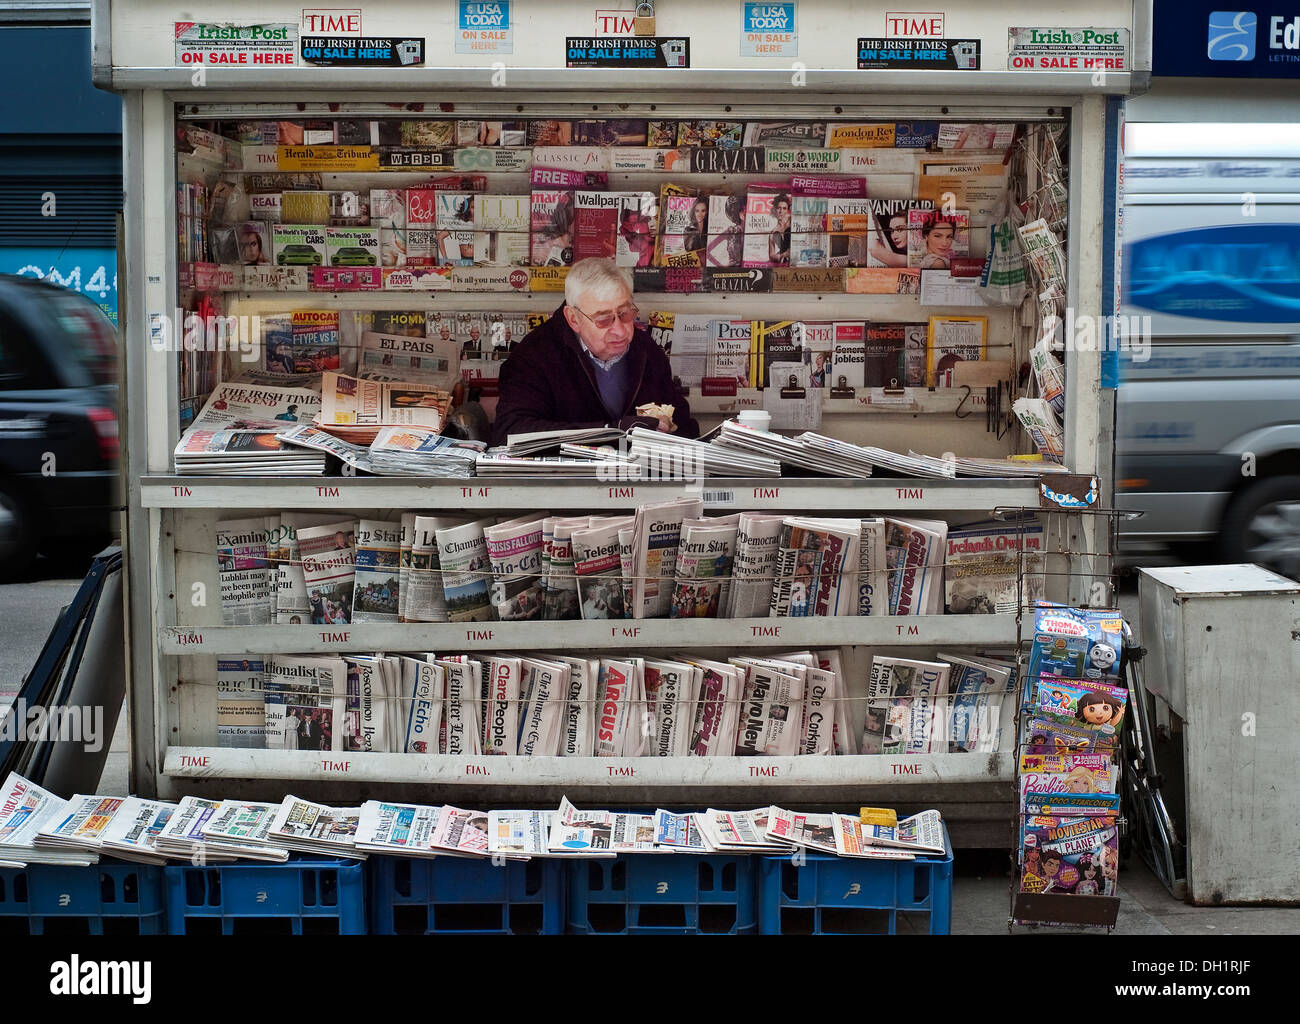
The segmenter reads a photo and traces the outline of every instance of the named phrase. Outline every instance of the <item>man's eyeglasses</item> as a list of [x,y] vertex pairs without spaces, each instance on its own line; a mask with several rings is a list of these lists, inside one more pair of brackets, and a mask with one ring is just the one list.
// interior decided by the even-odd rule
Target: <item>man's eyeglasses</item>
[[576,306],[571,307],[588,319],[597,328],[603,330],[612,327],[616,321],[624,323],[633,323],[640,312],[635,304],[630,303],[613,312],[604,312],[592,315],[586,313]]

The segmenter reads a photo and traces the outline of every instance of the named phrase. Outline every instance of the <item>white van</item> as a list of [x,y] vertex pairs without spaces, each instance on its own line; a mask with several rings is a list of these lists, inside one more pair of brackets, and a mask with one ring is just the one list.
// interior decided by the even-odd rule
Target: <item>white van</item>
[[1128,123],[1125,134],[1123,314],[1151,317],[1150,359],[1141,361],[1142,347],[1120,352],[1122,381],[1117,404],[1117,505],[1147,513],[1122,525],[1123,541],[1214,542],[1209,560],[1260,563],[1291,577],[1300,576],[1300,126],[1293,124]]

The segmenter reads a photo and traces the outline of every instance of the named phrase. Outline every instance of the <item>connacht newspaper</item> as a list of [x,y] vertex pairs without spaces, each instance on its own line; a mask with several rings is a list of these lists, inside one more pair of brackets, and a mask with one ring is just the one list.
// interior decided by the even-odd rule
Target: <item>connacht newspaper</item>
[[704,519],[688,519],[683,521],[675,571],[675,581],[669,614],[669,618],[717,618],[728,600],[740,515]]
[[634,525],[634,517],[594,517],[591,526],[573,530],[571,536],[572,553],[582,619],[621,619],[625,617],[623,595],[626,583],[622,573],[619,532]]
[[784,516],[755,513],[739,513],[732,581],[722,617],[735,618],[767,617],[769,613]]
[[540,619],[544,605],[541,575],[542,566],[543,514],[532,514],[493,526],[486,526],[483,531],[493,576],[490,591],[490,603],[500,621],[519,621]]
[[394,622],[398,620],[399,583],[399,569],[401,538],[401,521],[386,521],[363,519],[358,523],[353,607],[353,622]]
[[269,559],[268,534],[271,524],[267,516],[221,521],[216,524],[216,540],[223,625],[250,625],[267,624],[272,621],[272,578]]
[[667,617],[671,605],[672,589],[682,521],[686,519],[699,519],[703,506],[701,498],[681,498],[666,502],[639,506],[636,513],[634,549],[634,573],[632,615],[634,619]]
[[303,528],[298,531],[299,553],[313,624],[347,624],[352,622],[355,572],[356,524],[355,520],[343,520],[328,525]]
[[492,519],[484,519],[467,525],[437,530],[438,549],[444,595],[450,621],[481,621],[492,618],[492,608],[489,598],[489,558],[484,529],[492,525]]

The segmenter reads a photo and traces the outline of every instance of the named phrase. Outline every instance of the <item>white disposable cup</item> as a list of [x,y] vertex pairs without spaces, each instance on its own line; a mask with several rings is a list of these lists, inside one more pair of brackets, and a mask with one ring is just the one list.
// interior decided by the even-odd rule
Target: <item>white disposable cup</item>
[[737,420],[741,424],[754,429],[765,431],[770,430],[771,420],[771,413],[761,410],[746,410],[737,413]]

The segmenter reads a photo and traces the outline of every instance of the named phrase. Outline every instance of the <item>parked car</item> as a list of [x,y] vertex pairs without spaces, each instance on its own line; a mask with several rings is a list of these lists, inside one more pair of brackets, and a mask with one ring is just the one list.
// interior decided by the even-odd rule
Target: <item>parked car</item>
[[13,576],[26,568],[39,552],[82,556],[100,550],[118,531],[119,481],[118,385],[118,347],[115,327],[95,304],[76,292],[28,278],[0,274],[0,575]]
[[1291,578],[1300,578],[1300,184],[1300,126],[1289,124],[1130,123],[1127,127],[1123,274],[1125,315],[1150,317],[1150,358],[1122,354],[1116,437],[1118,506],[1144,510],[1144,517],[1120,524],[1122,545],[1151,541],[1185,546],[1195,562],[1256,562]]

